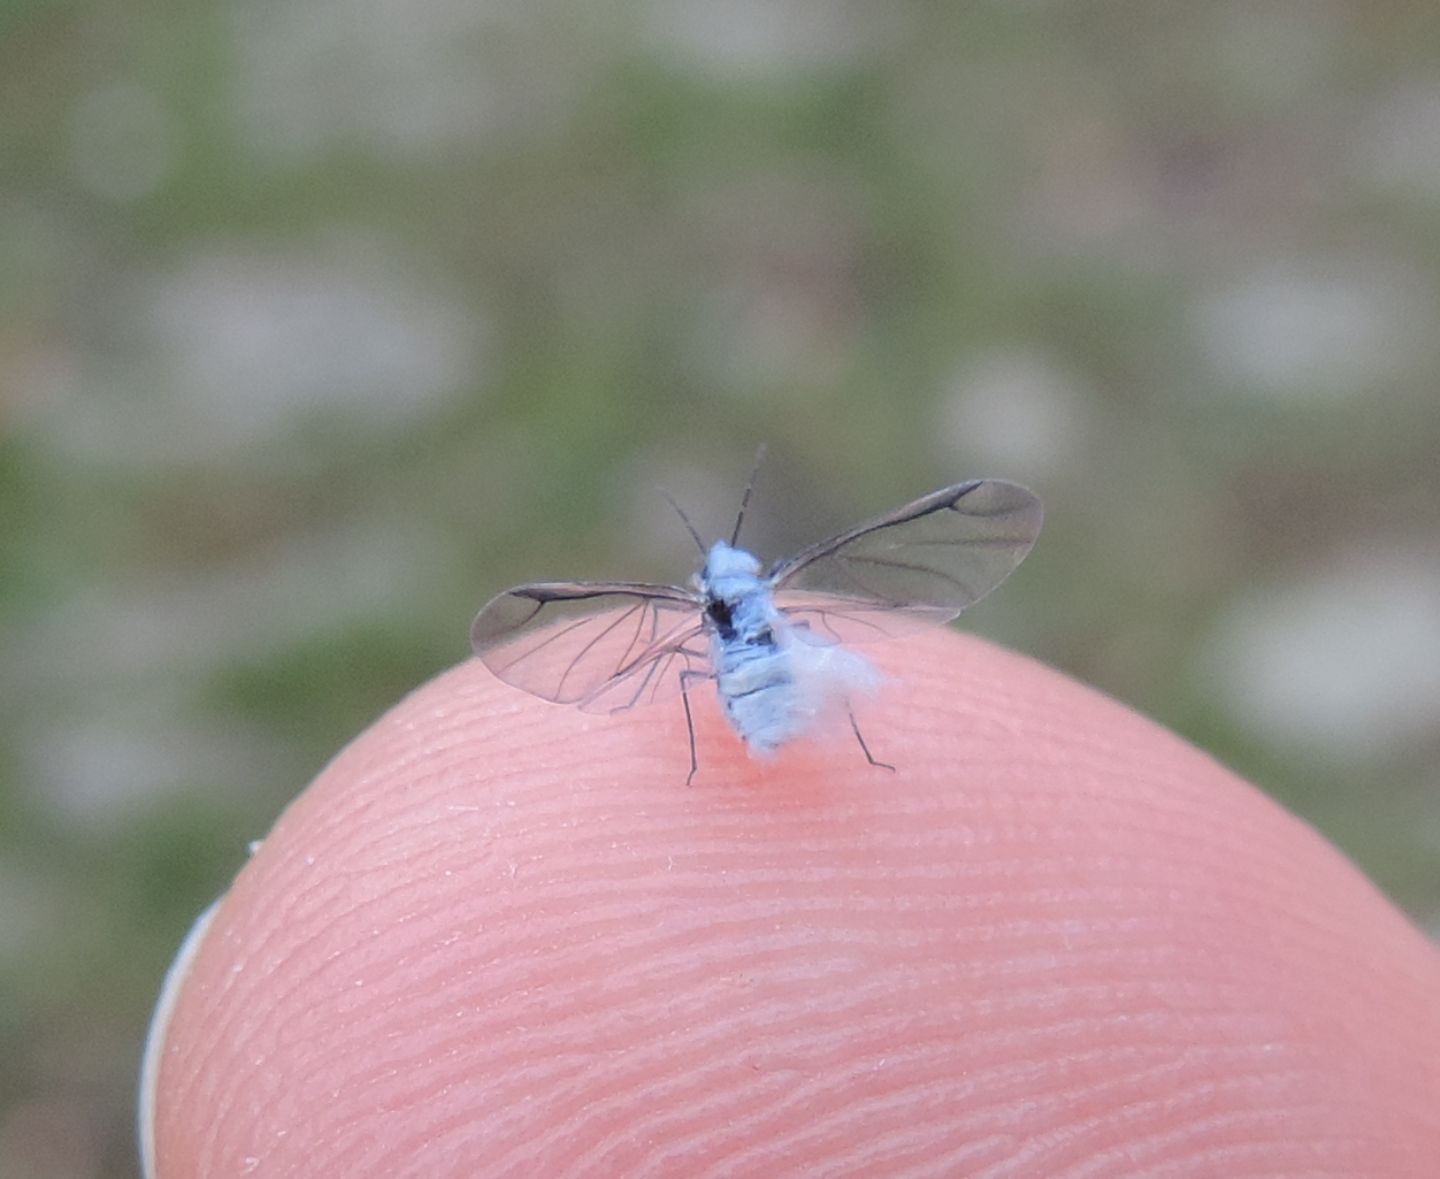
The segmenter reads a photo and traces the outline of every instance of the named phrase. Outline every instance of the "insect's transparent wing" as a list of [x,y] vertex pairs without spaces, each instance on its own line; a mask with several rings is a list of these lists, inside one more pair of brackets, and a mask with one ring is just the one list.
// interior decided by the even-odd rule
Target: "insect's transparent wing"
[[947,487],[808,549],[777,566],[771,573],[778,607],[820,641],[863,642],[870,639],[899,636],[919,626],[947,621],[994,589],[1026,557],[1040,530],[1043,515],[1038,497],[1024,487],[998,480],[978,480]]
[[701,639],[698,602],[692,593],[678,587],[631,583],[544,582],[521,585],[494,597],[477,615],[469,631],[473,650],[498,678],[546,700],[577,705],[587,711],[618,711],[671,693],[679,687],[679,670],[701,670],[706,655]]

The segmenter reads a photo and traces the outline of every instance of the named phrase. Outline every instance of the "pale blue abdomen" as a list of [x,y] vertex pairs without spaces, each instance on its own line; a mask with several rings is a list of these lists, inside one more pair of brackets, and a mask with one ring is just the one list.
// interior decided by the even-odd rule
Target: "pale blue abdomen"
[[795,737],[805,726],[806,718],[784,640],[786,623],[774,606],[768,583],[758,576],[759,566],[752,555],[720,543],[711,549],[702,581],[706,594],[722,605],[727,616],[721,623],[707,613],[712,658],[719,696],[729,724],[754,752],[767,753]]
[[715,637],[712,641],[718,692],[726,715],[732,727],[754,752],[768,753],[795,737],[804,728],[805,716],[800,707],[799,692],[790,669],[787,653],[772,641],[748,645],[733,642],[727,645]]

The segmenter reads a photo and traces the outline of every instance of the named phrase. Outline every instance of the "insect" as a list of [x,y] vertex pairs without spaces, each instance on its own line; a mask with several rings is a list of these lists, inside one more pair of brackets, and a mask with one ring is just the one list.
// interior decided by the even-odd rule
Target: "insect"
[[766,567],[737,543],[754,482],[752,471],[730,538],[707,546],[674,502],[704,559],[688,587],[630,582],[555,581],[526,583],[497,595],[479,611],[469,631],[473,650],[498,678],[541,698],[595,712],[618,712],[680,691],[690,737],[690,783],[698,768],[689,692],[699,681],[714,680],[726,719],[753,755],[766,755],[809,729],[823,711],[842,705],[861,749],[872,766],[895,768],[872,757],[849,706],[852,694],[872,688],[879,677],[854,647],[948,621],[999,585],[1030,551],[1042,524],[1041,501],[1026,488],[990,478],[950,485]]

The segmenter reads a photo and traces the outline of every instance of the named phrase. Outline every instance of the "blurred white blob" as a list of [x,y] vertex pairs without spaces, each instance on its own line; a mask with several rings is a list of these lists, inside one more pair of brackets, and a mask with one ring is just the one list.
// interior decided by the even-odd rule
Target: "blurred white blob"
[[1014,470],[1031,479],[1061,470],[1086,448],[1085,394],[1073,376],[1037,351],[1006,347],[980,357],[957,375],[943,404],[942,432],[948,451],[978,456],[996,469]]
[[68,164],[72,177],[92,195],[119,203],[143,198],[158,189],[173,171],[179,154],[180,128],[177,118],[152,91],[132,82],[118,82],[87,93],[76,105],[69,118]]
[[0,692],[20,693],[27,682],[55,683],[71,698],[112,696],[118,684],[169,683],[278,658],[297,645],[386,615],[399,600],[422,603],[435,581],[444,581],[454,548],[402,506],[390,515],[310,532],[294,530],[279,544],[188,575],[106,587],[105,592],[78,597],[52,611],[44,621],[5,646],[0,667]]
[[[17,702],[13,726],[22,780],[34,791],[30,804],[56,813],[67,822],[102,831],[129,818],[156,797],[205,785],[228,793],[295,772],[283,742],[229,717],[222,724],[197,721],[190,706],[209,676],[271,661],[303,644],[385,616],[398,600],[422,610],[435,581],[444,582],[454,547],[401,509],[385,520],[289,537],[285,545],[251,553],[200,572],[106,588],[56,607],[46,618],[0,645],[0,697]],[[63,711],[25,704],[37,697],[66,700]]]
[[892,5],[879,10],[853,1],[836,4],[831,0],[657,0],[650,4],[647,22],[650,38],[657,48],[713,74],[740,77],[842,68],[877,47],[882,38],[895,37],[903,31],[904,11]]
[[1440,722],[1440,564],[1433,559],[1367,551],[1355,553],[1309,580],[1256,593],[1230,610],[1206,645],[1201,671],[1235,721],[1263,737],[1306,748],[1315,755],[1356,758],[1403,755],[1407,744],[1428,739]]
[[289,770],[283,747],[272,731],[246,730],[234,723],[199,725],[162,692],[137,709],[134,689],[122,708],[98,698],[90,702],[91,714],[79,717],[73,709],[55,724],[23,726],[19,744],[29,805],[53,815],[70,828],[105,835],[146,812],[156,797],[197,793],[203,785],[217,794],[242,792]]
[[1317,94],[1324,94],[1337,58],[1345,49],[1344,37],[1350,13],[1336,0],[1282,0],[1264,5],[1237,3],[1210,6],[1197,12],[1205,30],[1205,45],[1196,54],[1196,59],[1212,61],[1221,92],[1228,103],[1270,109],[1286,103],[1313,103]]
[[1358,178],[1380,188],[1411,194],[1427,201],[1440,201],[1440,73],[1407,77],[1386,94],[1371,110],[1357,130],[1354,160]]
[[239,0],[228,7],[236,55],[233,102],[245,143],[264,161],[305,165],[327,150],[355,150],[398,159],[439,159],[507,132],[532,137],[544,126],[570,117],[590,73],[587,62],[605,57],[604,23],[585,19],[583,8],[535,3],[516,7],[479,0],[310,0],[301,6],[278,0]]
[[186,462],[219,458],[282,440],[309,418],[355,430],[383,428],[436,409],[474,383],[483,332],[472,311],[379,257],[363,242],[340,257],[219,246],[197,250],[172,269],[140,282],[120,306],[139,323],[121,326],[139,345],[132,354],[84,356],[85,368],[51,429],[70,452],[111,462]]
[[1381,267],[1337,260],[1332,267],[1303,271],[1279,266],[1258,270],[1199,306],[1195,329],[1203,353],[1222,379],[1249,392],[1284,400],[1319,399],[1332,402],[1373,393],[1376,383],[1392,381],[1422,360],[1433,333],[1424,325],[1434,317],[1433,300],[1398,273],[1386,273]]
[[148,316],[156,340],[172,357],[177,384],[210,401],[209,410],[250,435],[273,429],[277,418],[298,407],[333,404],[372,418],[399,419],[447,394],[466,378],[473,325],[463,309],[383,266],[358,259],[326,259],[220,251],[194,255],[178,271],[162,277],[153,293]]

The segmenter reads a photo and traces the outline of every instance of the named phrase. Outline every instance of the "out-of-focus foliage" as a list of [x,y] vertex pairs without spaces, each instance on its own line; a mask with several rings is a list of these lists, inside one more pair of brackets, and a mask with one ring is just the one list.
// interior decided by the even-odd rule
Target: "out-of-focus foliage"
[[645,0],[625,6],[440,0],[244,0],[159,4],[9,0],[0,9],[0,1171],[13,1179],[86,1179],[133,1174],[130,1102],[143,1026],[163,968],[193,914],[223,887],[277,812],[340,744],[414,684],[462,657],[471,611],[498,587],[532,576],[685,576],[691,545],[652,486],[666,485],[708,529],[727,521],[756,442],[770,443],[748,538],[769,555],[948,481],[983,474],[1028,482],[1047,500],[1047,532],[1019,576],[966,620],[1171,724],[1314,821],[1424,922],[1440,913],[1440,13],[1428,3],[871,4],[801,0]]

